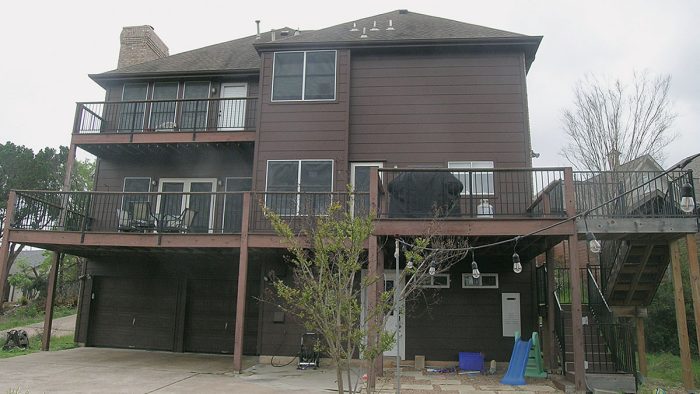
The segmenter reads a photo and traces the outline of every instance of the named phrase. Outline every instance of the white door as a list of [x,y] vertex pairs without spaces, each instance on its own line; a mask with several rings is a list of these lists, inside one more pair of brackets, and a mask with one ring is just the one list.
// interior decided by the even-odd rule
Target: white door
[[[213,219],[215,203],[216,179],[201,178],[183,179],[169,179],[161,178],[159,185],[159,192],[165,192],[169,194],[159,195],[156,215],[163,220],[168,217],[179,217],[186,208],[196,211],[191,227],[191,232],[212,232]],[[190,193],[204,193],[202,194],[188,194]]]
[[[403,361],[405,358],[405,303],[401,303],[399,308],[400,326],[400,339],[398,343],[400,351],[400,356]],[[395,270],[385,270],[384,277],[385,275],[385,290],[389,290],[393,291],[393,286],[395,279]],[[367,308],[367,290],[365,287],[361,294],[362,311],[361,316],[361,323],[364,327]],[[396,319],[393,310],[388,317],[385,326],[385,331],[395,333],[396,331]],[[397,349],[396,348],[397,343],[395,342],[393,347],[384,353],[385,356],[390,356],[395,357]],[[362,270],[362,278],[367,275],[367,270]]]
[[361,162],[359,163],[351,163],[351,180],[352,190],[357,194],[353,196],[351,203],[353,215],[368,215],[370,211],[370,198],[368,193],[370,192],[370,170],[373,168],[382,168],[383,163],[379,162],[375,162],[371,163],[367,162]]
[[243,130],[246,126],[246,109],[247,83],[221,83],[221,100],[219,108],[218,125],[218,130]]

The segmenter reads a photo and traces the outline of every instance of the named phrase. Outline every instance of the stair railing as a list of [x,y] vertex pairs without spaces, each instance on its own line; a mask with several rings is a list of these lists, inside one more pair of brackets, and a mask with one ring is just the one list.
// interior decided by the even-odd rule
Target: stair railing
[[566,374],[566,340],[565,335],[564,312],[557,293],[557,290],[553,290],[553,297],[555,301],[554,310],[555,333],[560,350],[560,358],[561,362],[562,374]]

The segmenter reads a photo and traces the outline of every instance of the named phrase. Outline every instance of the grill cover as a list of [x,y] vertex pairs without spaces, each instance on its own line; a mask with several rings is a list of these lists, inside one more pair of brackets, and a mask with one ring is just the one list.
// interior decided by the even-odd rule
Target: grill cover
[[460,216],[461,212],[459,202],[460,194],[464,188],[462,182],[450,172],[444,171],[409,171],[401,173],[388,183],[388,190],[390,194],[389,207],[389,217],[398,218],[424,218],[454,216]]

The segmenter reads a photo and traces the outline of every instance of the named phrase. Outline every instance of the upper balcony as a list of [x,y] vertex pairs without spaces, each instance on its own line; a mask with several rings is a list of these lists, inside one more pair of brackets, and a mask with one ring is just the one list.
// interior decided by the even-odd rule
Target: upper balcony
[[77,104],[73,129],[72,143],[98,156],[129,150],[139,151],[141,147],[151,144],[173,145],[199,143],[244,142],[253,142],[255,137],[258,98],[251,97],[245,98],[223,98],[199,99],[123,101],[117,102],[81,102]]

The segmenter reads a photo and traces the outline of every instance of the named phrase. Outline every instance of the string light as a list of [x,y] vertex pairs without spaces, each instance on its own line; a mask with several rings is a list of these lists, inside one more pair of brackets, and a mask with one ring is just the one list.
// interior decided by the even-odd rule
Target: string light
[[693,196],[692,189],[692,185],[687,181],[681,188],[681,195],[680,208],[683,212],[687,213],[691,213],[695,207],[695,202]]
[[435,262],[431,262],[430,264],[429,271],[429,275],[434,276],[436,272]]
[[521,237],[517,237],[516,236],[513,250],[514,252],[512,256],[513,266],[513,270],[516,274],[520,274],[521,273],[523,268],[520,260],[520,256],[518,254],[516,250],[518,242],[520,238]]
[[590,251],[593,253],[597,254],[601,252],[602,248],[601,243],[597,240],[592,232],[588,231],[587,230],[586,237],[586,238],[588,242]]
[[414,268],[414,264],[412,259],[408,261],[406,267],[408,269],[412,269]]
[[478,265],[476,261],[475,260],[475,253],[473,249],[472,252],[472,261],[471,265],[472,269],[472,276],[474,279],[478,279],[479,278],[481,274],[478,268]]

